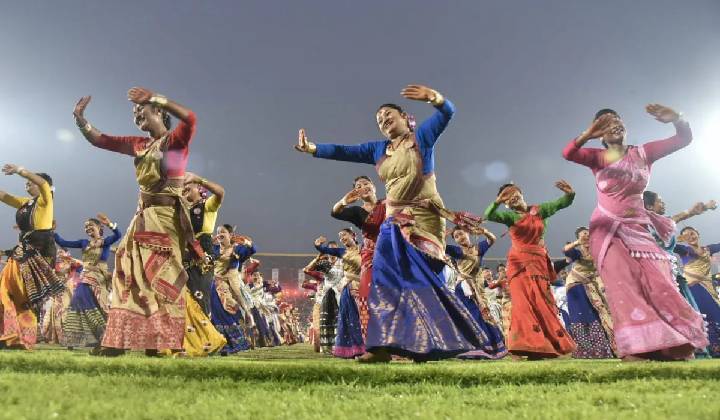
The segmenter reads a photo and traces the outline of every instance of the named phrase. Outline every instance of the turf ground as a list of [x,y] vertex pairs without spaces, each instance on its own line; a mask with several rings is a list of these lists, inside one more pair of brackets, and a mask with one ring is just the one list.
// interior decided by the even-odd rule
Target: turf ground
[[83,352],[45,348],[31,352],[0,351],[0,419],[186,419],[201,420],[219,418],[319,419],[414,418],[441,419],[512,419],[521,418],[576,419],[588,418],[609,419],[720,419],[720,359],[673,363],[622,363],[618,361],[592,361],[562,360],[539,362],[487,361],[480,362],[448,361],[419,364],[396,362],[389,365],[367,366],[314,354],[306,345],[252,351],[235,356],[200,359],[156,359],[134,354],[112,359],[92,357]]

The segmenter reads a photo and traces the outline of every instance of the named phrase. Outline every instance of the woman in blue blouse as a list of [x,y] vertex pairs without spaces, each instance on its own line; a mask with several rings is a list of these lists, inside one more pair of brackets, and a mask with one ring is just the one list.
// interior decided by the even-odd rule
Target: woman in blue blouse
[[245,237],[234,240],[234,228],[230,225],[226,224],[218,227],[216,238],[218,244],[214,246],[215,260],[213,286],[210,291],[211,319],[214,326],[227,340],[227,344],[221,351],[222,355],[248,350],[251,346],[244,332],[245,324],[251,322],[251,309],[243,295],[239,271],[241,264],[256,252],[255,248],[250,239]]
[[445,264],[445,217],[450,217],[437,190],[434,172],[434,146],[455,112],[453,104],[434,89],[419,85],[409,85],[400,93],[407,99],[431,103],[436,112],[416,128],[414,120],[396,104],[385,104],[379,107],[375,115],[377,125],[385,139],[352,146],[311,143],[301,128],[296,149],[319,158],[370,164],[375,166],[387,192],[387,218],[380,229],[373,265],[373,282],[368,299],[370,317],[366,343],[367,353],[360,358],[361,362],[389,362],[393,353],[420,361],[451,357],[480,347],[483,333],[466,308],[446,286],[441,272]]
[[[85,222],[84,227],[88,238],[71,241],[63,239],[58,233],[54,233],[55,241],[60,247],[82,249],[83,272],[80,283],[73,292],[64,326],[64,332],[65,344],[68,348],[90,346],[99,348],[106,326],[108,307],[108,295],[111,278],[107,263],[111,246],[119,240],[122,236],[117,228],[117,224],[111,223],[107,216],[100,214],[95,218],[90,218]],[[110,228],[112,235],[104,237],[104,227]]]

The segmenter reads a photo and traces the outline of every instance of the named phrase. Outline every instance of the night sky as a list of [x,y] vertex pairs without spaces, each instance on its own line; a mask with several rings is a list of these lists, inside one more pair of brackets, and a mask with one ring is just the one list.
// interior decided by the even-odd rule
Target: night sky
[[[557,255],[578,226],[587,224],[596,199],[591,171],[563,160],[560,152],[568,141],[585,129],[596,109],[616,108],[628,126],[630,144],[671,136],[674,127],[658,123],[643,111],[647,102],[659,102],[682,110],[696,133],[693,145],[654,165],[650,188],[664,196],[671,214],[686,209],[698,200],[720,199],[718,154],[720,137],[720,1],[704,1],[386,1],[171,1],[29,1],[5,2],[0,17],[0,140],[3,161],[50,173],[55,180],[57,229],[68,239],[83,238],[82,221],[102,210],[126,228],[136,206],[137,192],[131,158],[90,147],[74,126],[71,111],[80,95],[94,95],[85,115],[93,125],[110,134],[136,134],[126,93],[129,86],[145,86],[192,108],[199,118],[188,169],[224,185],[228,192],[219,220],[254,238],[260,252],[312,252],[312,241],[319,233],[334,237],[343,224],[330,219],[330,208],[361,174],[375,174],[372,166],[319,160],[293,151],[298,128],[305,127],[312,141],[351,144],[380,138],[373,115],[379,103],[398,102],[421,120],[431,114],[431,106],[401,99],[399,92],[408,83],[427,84],[455,102],[458,112],[435,149],[439,190],[449,208],[481,213],[495,196],[499,185],[512,180],[522,187],[529,202],[545,201],[561,195],[552,185],[561,177],[571,182],[578,192],[575,205],[552,218],[547,239],[551,253]],[[701,231],[705,243],[720,241],[719,211],[690,221]],[[0,247],[14,245],[14,210],[4,205],[0,210]],[[21,178],[0,177],[0,189],[16,194],[24,192]],[[504,238],[490,255],[504,255],[508,240]],[[488,224],[498,235],[504,227]]]

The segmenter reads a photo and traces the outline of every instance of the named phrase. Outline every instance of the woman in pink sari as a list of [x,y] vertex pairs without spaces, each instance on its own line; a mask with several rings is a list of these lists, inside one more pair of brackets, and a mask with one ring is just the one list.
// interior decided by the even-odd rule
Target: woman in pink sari
[[[665,106],[654,104],[646,106],[647,112],[661,122],[674,124],[677,134],[667,139],[649,142],[639,147],[626,145],[626,128],[616,111],[606,109],[599,111],[590,127],[565,147],[563,155],[566,159],[589,167],[595,176],[598,202],[590,221],[590,249],[604,283],[614,326],[618,355],[625,360],[653,359],[658,360],[683,360],[692,358],[695,349],[707,346],[708,341],[701,316],[682,298],[672,278],[668,254],[657,245],[652,232],[665,239],[669,239],[675,227],[671,219],[660,217],[644,209],[642,194],[648,183],[652,164],[659,159],[688,145],[692,139],[690,127],[677,112]],[[601,138],[604,149],[582,147],[590,140]]]

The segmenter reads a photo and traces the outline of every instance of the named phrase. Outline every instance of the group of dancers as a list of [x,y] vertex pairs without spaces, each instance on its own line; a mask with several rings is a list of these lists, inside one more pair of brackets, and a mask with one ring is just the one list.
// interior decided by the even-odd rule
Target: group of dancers
[[[38,331],[42,340],[72,348],[90,347],[92,356],[118,356],[129,350],[144,350],[147,356],[198,356],[233,353],[251,348],[291,344],[303,340],[298,311],[282,299],[282,290],[276,280],[265,281],[258,270],[259,261],[250,258],[256,251],[251,238],[236,233],[233,225],[225,224],[214,229],[226,190],[221,185],[185,171],[195,127],[195,115],[187,108],[142,88],[132,88],[127,95],[134,102],[133,119],[139,129],[147,133],[147,137],[120,137],[103,134],[89,123],[83,114],[91,98],[83,96],[74,109],[75,120],[81,132],[92,145],[132,157],[140,190],[138,208],[125,235],[103,214],[87,219],[84,226],[87,239],[67,240],[61,237],[53,217],[54,193],[52,178],[45,173],[35,173],[13,164],[6,164],[1,170],[7,175],[18,175],[26,179],[27,198],[0,192],[0,201],[16,209],[16,225],[20,232],[18,245],[6,252],[7,259],[0,276],[0,347],[10,349],[31,349],[38,341]],[[114,245],[118,242],[112,275],[107,264]],[[76,260],[66,250],[71,248],[82,249],[82,259]],[[171,130],[171,116],[179,120],[178,126]]]
[[[576,193],[568,182],[557,181],[562,197],[534,206],[526,202],[520,185],[504,184],[482,217],[446,209],[435,185],[434,146],[455,112],[453,104],[436,91],[424,86],[410,85],[401,92],[406,99],[429,102],[437,111],[417,127],[414,119],[396,104],[381,104],[376,113],[377,124],[385,139],[352,146],[311,143],[302,129],[296,149],[318,158],[373,164],[385,186],[387,198],[380,201],[368,177],[356,177],[354,187],[331,210],[334,218],[352,223],[362,231],[362,247],[349,228],[338,233],[343,246],[325,246],[323,236],[314,243],[320,254],[305,270],[313,279],[306,287],[322,291],[316,297],[311,338],[318,342],[317,350],[330,352],[339,357],[358,357],[361,362],[388,362],[396,355],[422,361],[448,357],[498,359],[510,353],[513,358],[536,360],[571,355],[578,358],[621,358],[626,361],[655,360],[687,360],[698,355],[720,356],[720,305],[711,277],[711,255],[720,250],[720,245],[702,246],[696,229],[687,226],[676,236],[676,223],[716,207],[715,202],[698,203],[687,211],[668,218],[660,195],[646,190],[653,162],[690,144],[692,136],[688,123],[675,110],[655,103],[645,108],[658,122],[674,124],[675,136],[637,146],[626,145],[626,128],[619,114],[610,108],[598,111],[588,128],[569,142],[563,151],[565,159],[591,168],[596,180],[598,203],[588,226],[576,229],[576,238],[564,247],[565,259],[551,262],[544,239],[550,217],[571,205]],[[480,223],[487,221],[507,226],[512,245],[496,279],[482,265],[482,257],[497,238]],[[567,312],[561,317],[551,287],[570,264],[566,278]],[[587,141],[599,139],[603,148],[585,148]],[[499,290],[491,305],[486,294],[487,288]],[[457,245],[447,245],[445,236],[451,236]],[[472,235],[485,238],[475,244]],[[447,230],[446,220],[456,225]],[[682,270],[674,254],[682,259]]]
[[[647,112],[661,123],[673,123],[676,135],[637,146],[626,145],[626,128],[618,113],[608,108],[598,112],[587,129],[570,141],[562,152],[565,159],[589,167],[595,175],[598,201],[587,228],[578,228],[575,241],[565,246],[566,260],[551,261],[544,239],[550,216],[572,205],[576,193],[566,181],[555,183],[563,196],[535,206],[527,203],[520,185],[504,184],[482,216],[447,209],[436,187],[434,148],[455,113],[455,106],[438,91],[422,85],[408,85],[401,93],[406,99],[430,103],[435,113],[419,124],[397,104],[382,104],[374,114],[383,139],[352,146],[311,142],[301,128],[296,150],[318,158],[372,164],[385,186],[385,199],[379,199],[373,182],[366,175],[355,178],[352,189],[332,207],[332,216],[360,228],[361,238],[350,227],[338,232],[339,244],[321,236],[313,243],[319,254],[305,269],[308,279],[303,286],[316,292],[310,338],[318,350],[365,363],[389,362],[396,356],[419,362],[446,358],[495,359],[511,354],[514,358],[545,359],[572,354],[576,357],[617,357],[627,360],[687,360],[698,354],[720,355],[720,306],[711,278],[710,257],[720,246],[701,246],[697,230],[687,227],[676,236],[676,222],[715,207],[712,201],[673,217],[666,217],[661,197],[646,190],[653,162],[690,144],[691,130],[680,114],[664,105],[647,105]],[[103,333],[91,355],[117,356],[128,350],[145,350],[146,354],[210,354],[222,347],[226,353],[246,346],[247,327],[255,324],[254,335],[263,335],[258,319],[269,323],[251,297],[253,289],[240,279],[244,264],[256,250],[250,238],[236,234],[229,224],[214,228],[225,190],[219,185],[185,171],[196,122],[193,111],[145,88],[131,88],[127,97],[134,103],[133,120],[146,137],[108,136],[89,123],[84,113],[91,97],[80,98],[73,115],[82,134],[93,146],[133,157],[140,193],[137,211],[116,249],[113,274],[108,274],[106,249],[121,236],[104,215],[86,223],[87,241],[65,241],[54,233],[52,179],[10,164],[2,171],[27,178],[28,199],[1,193],[1,201],[18,209],[19,244],[12,251],[0,277],[1,341],[7,347],[29,347],[40,309],[46,300],[64,292],[64,283],[54,270],[55,244],[83,248],[83,288],[73,293],[68,311],[81,313],[71,324],[69,337],[81,337],[76,328],[86,323],[96,330],[100,317],[86,310],[91,306],[107,315]],[[497,238],[483,225],[487,221],[507,226],[512,245],[498,279],[482,266],[482,258]],[[563,323],[550,287],[567,264],[573,264],[566,280],[568,313]],[[111,276],[111,297],[104,307],[94,285]],[[501,305],[489,305],[485,286],[499,290]],[[285,329],[301,337],[296,321]],[[103,225],[114,232],[105,240],[102,235]],[[584,147],[597,138],[603,148]],[[261,287],[271,295],[278,285]],[[172,117],[179,121],[172,130]]]

